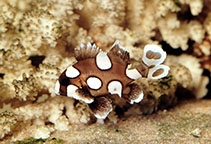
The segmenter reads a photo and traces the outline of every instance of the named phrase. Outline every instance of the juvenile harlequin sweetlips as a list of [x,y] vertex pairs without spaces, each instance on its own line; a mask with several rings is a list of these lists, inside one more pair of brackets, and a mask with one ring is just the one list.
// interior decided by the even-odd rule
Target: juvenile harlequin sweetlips
[[105,119],[112,110],[112,104],[111,95],[116,95],[121,98],[125,99],[131,104],[138,103],[142,100],[144,95],[142,90],[135,84],[131,82],[142,77],[146,77],[152,79],[159,79],[165,77],[168,73],[169,67],[165,65],[161,65],[164,61],[166,57],[166,52],[164,52],[160,46],[151,44],[144,47],[144,54],[139,66],[135,68],[131,68],[129,54],[126,49],[121,46],[117,40],[109,51],[105,52],[100,49],[94,44],[88,43],[87,45],[81,44],[79,49],[75,49],[75,56],[78,61],[77,63],[73,65],[68,67],[60,76],[55,86],[55,93],[59,95],[67,96],[75,99],[83,101],[89,105],[94,114],[96,118],[101,119]]

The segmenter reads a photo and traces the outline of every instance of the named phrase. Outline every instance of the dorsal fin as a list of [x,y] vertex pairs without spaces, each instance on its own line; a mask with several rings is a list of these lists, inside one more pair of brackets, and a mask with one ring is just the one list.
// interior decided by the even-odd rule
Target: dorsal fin
[[125,48],[121,46],[118,40],[116,41],[115,42],[111,48],[108,52],[107,54],[111,57],[115,56],[116,58],[116,56],[123,60],[124,62],[129,63],[129,58],[130,60],[129,55],[129,53]]
[[82,44],[80,44],[80,48],[75,48],[75,56],[77,60],[81,60],[91,58],[96,57],[96,55],[101,51],[98,46],[97,48],[95,44],[92,45],[90,42],[86,45]]

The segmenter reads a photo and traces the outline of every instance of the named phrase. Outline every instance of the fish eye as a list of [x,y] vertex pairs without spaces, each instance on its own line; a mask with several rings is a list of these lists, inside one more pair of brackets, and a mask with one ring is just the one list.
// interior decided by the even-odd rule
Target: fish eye
[[60,84],[63,86],[68,86],[69,84],[69,78],[66,77],[60,80]]

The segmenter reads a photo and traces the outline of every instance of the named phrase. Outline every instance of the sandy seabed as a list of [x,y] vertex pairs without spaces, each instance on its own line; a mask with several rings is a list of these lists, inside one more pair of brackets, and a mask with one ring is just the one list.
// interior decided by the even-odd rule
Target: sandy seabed
[[[133,143],[136,144],[140,143],[159,144],[179,144],[177,143],[184,144],[196,144],[200,143],[207,144],[211,143],[211,101],[209,100],[191,100],[181,102],[177,107],[166,110],[159,111],[151,115],[142,115],[130,116],[121,118],[117,124],[114,124],[110,122],[103,124],[99,124],[97,123],[89,125],[72,125],[69,131],[64,132],[56,131],[51,134],[51,138],[56,137],[54,138],[65,140],[61,143],[73,144],[77,143],[84,144],[92,143],[93,144],[102,144],[106,143],[119,144],[129,144]],[[30,131],[30,127],[25,129],[22,133],[22,135],[18,135],[18,137],[27,138],[27,131]],[[7,139],[0,143],[10,143],[11,139],[8,137]]]

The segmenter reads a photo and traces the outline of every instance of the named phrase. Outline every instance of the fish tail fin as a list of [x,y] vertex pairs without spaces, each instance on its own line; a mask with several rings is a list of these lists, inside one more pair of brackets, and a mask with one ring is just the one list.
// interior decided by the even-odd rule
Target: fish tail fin
[[146,77],[152,79],[159,79],[167,76],[169,72],[170,68],[167,66],[163,64],[162,64],[165,60],[167,55],[165,51],[158,45],[153,44],[149,44],[144,47],[144,54],[142,60],[140,64],[137,68],[139,72],[140,72],[143,77]]

